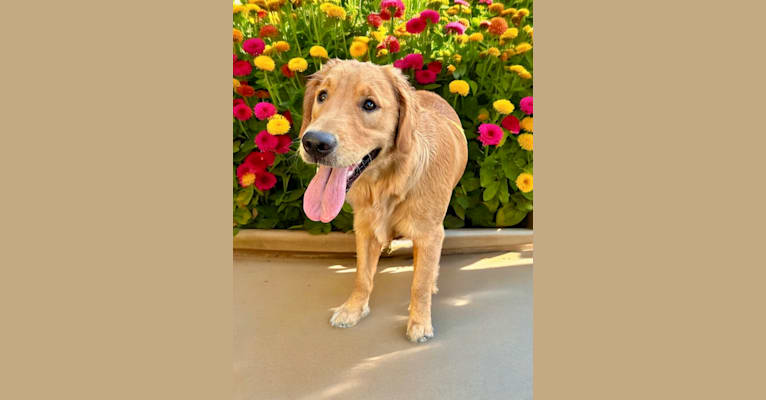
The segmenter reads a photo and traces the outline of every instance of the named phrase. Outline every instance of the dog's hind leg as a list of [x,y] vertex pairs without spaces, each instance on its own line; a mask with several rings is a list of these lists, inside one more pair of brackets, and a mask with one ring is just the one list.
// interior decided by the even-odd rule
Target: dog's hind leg
[[379,258],[381,253],[382,245],[372,234],[361,231],[355,232],[357,255],[356,265],[357,269],[354,286],[350,295],[345,303],[335,309],[335,311],[330,320],[332,326],[343,328],[352,327],[358,323],[362,318],[369,314],[369,298],[373,288],[373,279],[376,272]]

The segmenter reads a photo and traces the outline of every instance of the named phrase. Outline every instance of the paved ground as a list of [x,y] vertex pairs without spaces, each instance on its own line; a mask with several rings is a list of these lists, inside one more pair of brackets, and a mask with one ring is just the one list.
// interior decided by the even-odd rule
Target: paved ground
[[532,399],[532,253],[510,252],[475,255],[455,255],[442,257],[439,290],[433,301],[433,320],[436,337],[425,344],[413,344],[405,339],[409,286],[412,275],[412,259],[381,259],[370,304],[371,313],[355,327],[346,330],[329,326],[330,309],[342,303],[350,291],[354,273],[354,260],[268,258],[237,253],[234,262],[234,377],[235,399]]

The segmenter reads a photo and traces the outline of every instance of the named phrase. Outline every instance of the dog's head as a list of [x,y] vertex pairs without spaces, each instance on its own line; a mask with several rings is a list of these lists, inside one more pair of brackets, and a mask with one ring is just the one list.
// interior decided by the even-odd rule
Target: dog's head
[[400,153],[409,153],[413,145],[413,132],[416,109],[413,89],[402,73],[392,66],[382,66],[350,60],[334,60],[329,61],[316,73],[309,78],[304,96],[302,125],[300,131],[301,144],[299,152],[305,162],[319,164],[319,168],[304,197],[304,209],[309,218],[326,222],[333,219],[342,207],[346,192],[361,174],[384,164],[382,160]]

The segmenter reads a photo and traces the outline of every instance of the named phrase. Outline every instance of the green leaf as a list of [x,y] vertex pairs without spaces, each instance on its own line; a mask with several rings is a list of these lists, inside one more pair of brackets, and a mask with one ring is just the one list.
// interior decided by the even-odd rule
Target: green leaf
[[457,195],[456,199],[456,203],[465,209],[469,208],[471,204],[470,200],[467,196],[461,195]]
[[498,191],[500,185],[499,182],[495,181],[489,184],[486,188],[483,193],[483,199],[484,201],[488,201],[494,199]]
[[236,203],[241,207],[246,207],[250,202],[253,196],[254,190],[253,184],[239,191],[235,199]]
[[242,225],[243,225],[249,222],[252,217],[252,215],[250,211],[246,208],[241,207],[237,207],[234,212],[234,220],[237,224]]
[[451,215],[447,215],[444,221],[444,227],[450,229],[454,229],[461,228],[465,226],[465,221],[456,217]]
[[461,180],[461,184],[466,192],[468,192],[472,191],[476,189],[480,186],[480,179],[474,176],[466,176],[462,179]]
[[435,84],[430,84],[423,86],[423,89],[428,90],[432,90],[437,88],[441,86],[441,84],[439,84],[433,83]]
[[512,202],[504,206],[498,210],[496,217],[496,225],[502,227],[512,226],[517,224],[523,220],[527,213],[523,211],[517,209],[512,206]]
[[527,161],[525,152],[517,152],[514,156],[514,162],[519,168],[523,168],[527,165]]
[[459,204],[453,204],[452,206],[455,213],[461,220],[464,220],[465,218],[465,208],[463,207]]
[[507,179],[501,179],[499,183],[500,187],[498,191],[498,198],[501,203],[504,204],[508,203],[509,199],[509,194],[508,183]]

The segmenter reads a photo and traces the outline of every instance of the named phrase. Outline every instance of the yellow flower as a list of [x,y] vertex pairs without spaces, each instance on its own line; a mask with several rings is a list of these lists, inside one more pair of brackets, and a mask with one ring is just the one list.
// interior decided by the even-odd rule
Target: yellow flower
[[462,56],[460,54],[456,54],[453,56],[453,60],[457,63],[460,63],[462,59]]
[[525,25],[523,28],[524,32],[528,34],[531,34],[533,30],[532,26],[528,25]]
[[492,3],[488,8],[488,9],[492,14],[496,14],[501,13],[504,9],[504,5],[501,3]]
[[233,28],[233,42],[237,43],[241,43],[243,40],[243,33],[237,29],[235,28]]
[[255,178],[256,178],[255,174],[251,172],[248,173],[245,174],[244,173],[240,179],[240,185],[243,187],[247,187],[251,185],[255,182]]
[[309,51],[310,55],[311,56],[317,58],[329,58],[327,51],[324,47],[316,45],[311,47]]
[[457,14],[458,12],[458,7],[456,6],[452,6],[448,8],[446,12],[447,12],[448,15],[453,16]]
[[378,57],[382,57],[388,54],[388,50],[384,48],[379,50],[378,51],[376,55]]
[[527,193],[533,190],[533,177],[530,173],[522,172],[517,178],[515,182],[520,191]]
[[341,7],[331,3],[324,3],[320,5],[320,10],[324,12],[327,16],[327,17],[340,19],[341,20],[345,20],[346,16],[346,11]]
[[275,63],[273,59],[268,56],[261,55],[256,57],[253,61],[254,65],[258,68],[265,71],[273,71],[275,67]]
[[275,135],[281,135],[286,133],[290,130],[290,125],[289,121],[280,114],[276,114],[270,118],[267,124],[267,130],[270,134]]
[[483,109],[480,109],[477,118],[481,123],[489,118],[489,112],[485,108],[481,108]]
[[266,55],[270,55],[274,52],[274,48],[269,44],[267,44],[264,49],[263,54]]
[[529,132],[533,132],[533,117],[526,117],[520,121],[520,127],[524,130]]
[[526,79],[531,79],[532,77],[531,73],[527,72],[529,71],[524,70],[524,71],[518,74],[521,78]]
[[528,51],[532,49],[532,47],[529,43],[525,42],[523,42],[515,46],[515,54],[521,54]]
[[500,55],[500,51],[496,47],[492,47],[488,49],[487,52],[490,56],[498,57]]
[[457,93],[463,96],[468,95],[470,87],[466,81],[462,80],[455,80],[449,83],[449,91],[452,93]]
[[517,11],[515,8],[510,8],[503,10],[501,13],[502,16],[513,15],[515,15]]
[[307,61],[304,58],[298,57],[289,60],[288,65],[288,69],[292,71],[296,71],[301,72],[305,71],[307,69],[308,65]]
[[506,68],[510,71],[516,72],[521,78],[526,79],[531,79],[532,76],[523,66],[519,65],[511,65]]
[[365,44],[368,44],[370,40],[370,38],[365,36],[355,36],[353,39],[353,41],[357,41],[361,42]]
[[240,82],[236,79],[233,78],[233,89],[235,89],[239,87],[240,87]]
[[349,49],[349,51],[352,57],[357,58],[361,57],[367,53],[368,47],[367,43],[360,41],[354,40]]
[[241,5],[234,4],[233,7],[233,14],[234,14],[245,11],[245,6]]
[[463,26],[468,27],[470,26],[470,21],[468,19],[464,18],[460,18],[459,17],[458,22],[462,24]]
[[274,43],[273,47],[275,51],[280,52],[286,52],[290,50],[290,46],[288,42],[284,41],[279,41],[275,43]]
[[531,134],[525,133],[518,136],[518,142],[521,148],[528,151],[532,151],[533,149],[533,135]]
[[375,40],[379,42],[382,42],[385,38],[385,33],[380,31],[373,31],[370,33]]
[[457,68],[453,65],[451,64],[447,66],[447,70],[451,73],[453,73],[456,69]]
[[456,36],[456,41],[461,44],[466,44],[469,38],[468,35],[464,34],[463,34]]
[[494,102],[493,103],[493,108],[498,112],[501,114],[508,114],[514,111],[515,107],[509,100],[505,99],[501,99]]
[[394,35],[398,37],[407,37],[412,35],[406,30],[406,23],[401,23],[400,25],[396,26],[394,31]]
[[517,11],[516,15],[520,17],[524,17],[529,15],[529,10],[525,8],[522,8]]
[[482,33],[477,32],[470,35],[469,38],[470,41],[479,42],[483,41],[484,38]]
[[508,28],[500,37],[500,39],[507,40],[516,38],[518,35],[518,29],[514,27],[512,28]]

